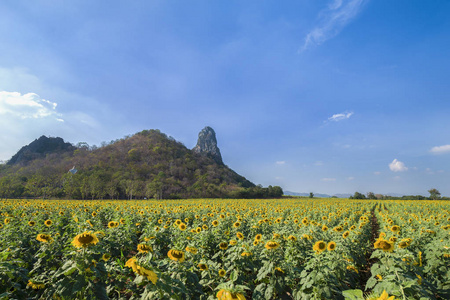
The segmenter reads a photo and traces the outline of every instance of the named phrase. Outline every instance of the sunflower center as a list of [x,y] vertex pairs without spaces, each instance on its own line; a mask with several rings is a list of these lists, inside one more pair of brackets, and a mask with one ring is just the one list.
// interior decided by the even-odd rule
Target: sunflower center
[[93,236],[89,235],[83,235],[79,237],[78,241],[82,244],[87,244],[91,243],[94,239]]
[[181,259],[183,257],[183,253],[181,251],[173,250],[175,251],[171,251],[173,252],[171,253],[173,257],[177,259]]

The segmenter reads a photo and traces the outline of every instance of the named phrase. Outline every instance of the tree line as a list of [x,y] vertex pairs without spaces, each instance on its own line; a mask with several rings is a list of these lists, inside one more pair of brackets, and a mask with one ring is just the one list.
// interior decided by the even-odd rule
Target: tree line
[[440,191],[435,188],[431,188],[433,189],[428,190],[429,195],[430,196],[426,197],[422,195],[406,195],[399,197],[392,196],[388,195],[376,194],[372,192],[368,192],[367,195],[365,195],[359,192],[355,192],[354,195],[350,196],[349,199],[370,199],[377,200],[375,199],[382,200],[450,200],[450,197],[442,197]]

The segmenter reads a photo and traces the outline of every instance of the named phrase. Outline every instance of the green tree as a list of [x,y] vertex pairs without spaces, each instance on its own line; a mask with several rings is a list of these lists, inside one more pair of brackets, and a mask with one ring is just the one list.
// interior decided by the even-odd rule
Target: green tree
[[435,188],[433,188],[427,191],[430,193],[430,197],[428,198],[435,200],[440,198],[441,197],[441,193]]
[[113,180],[110,180],[106,185],[106,192],[110,197],[112,201],[116,195],[117,197],[119,193],[118,190],[118,185],[117,181]]
[[366,199],[366,196],[364,194],[357,192],[355,192],[353,196],[350,196],[350,199]]
[[309,198],[314,198],[314,193],[312,192],[309,193]]
[[373,192],[368,192],[367,194],[367,198],[370,199],[377,199],[377,198]]

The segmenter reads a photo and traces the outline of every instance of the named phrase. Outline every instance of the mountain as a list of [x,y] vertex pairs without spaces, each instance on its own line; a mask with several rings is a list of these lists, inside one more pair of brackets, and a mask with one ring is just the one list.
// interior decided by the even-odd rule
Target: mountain
[[[309,197],[310,193],[301,193],[289,191],[284,191],[284,195],[293,196]],[[319,198],[328,198],[333,197],[327,194],[315,194],[314,192],[314,197]]]
[[[334,196],[334,197],[341,198],[348,198],[353,194],[336,194],[332,195],[324,194],[314,194],[314,197],[321,198],[330,198]],[[309,193],[300,193],[289,191],[284,191],[284,195],[293,196],[309,197]]]
[[199,143],[202,144],[201,135],[211,139],[202,143],[208,147],[201,151],[191,150],[158,130],[145,130],[110,143],[99,148],[91,147],[84,143],[79,143],[77,147],[65,142],[60,138],[41,137],[18,151],[6,165],[0,165],[0,197],[48,197],[81,199],[126,198],[188,198],[197,197],[248,198],[279,197],[283,194],[280,187],[261,188],[235,172],[223,163],[219,151],[214,152],[217,142],[214,131],[208,127],[199,134]]
[[25,163],[32,160],[39,158],[44,158],[47,154],[54,153],[71,152],[75,150],[75,148],[72,144],[64,142],[63,138],[55,137],[50,137],[42,136],[35,140],[28,145],[23,147],[8,161],[7,165],[12,165],[20,163]]

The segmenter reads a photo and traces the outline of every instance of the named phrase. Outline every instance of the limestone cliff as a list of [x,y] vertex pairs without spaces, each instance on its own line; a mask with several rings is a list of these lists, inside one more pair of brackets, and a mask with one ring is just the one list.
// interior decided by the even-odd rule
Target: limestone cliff
[[220,151],[217,145],[217,141],[215,131],[211,127],[207,126],[202,129],[198,136],[197,145],[193,149],[194,153],[205,154],[213,158],[217,163],[222,164],[223,163]]

